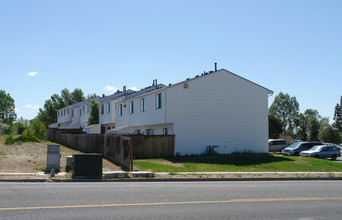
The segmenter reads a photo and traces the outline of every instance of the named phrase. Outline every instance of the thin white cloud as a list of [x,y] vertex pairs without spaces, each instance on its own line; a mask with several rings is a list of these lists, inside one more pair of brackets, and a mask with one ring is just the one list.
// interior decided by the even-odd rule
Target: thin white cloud
[[30,104],[26,105],[25,104],[24,108],[33,109],[37,109],[40,107],[38,105],[34,105],[34,106]]
[[105,86],[105,89],[103,90],[108,91],[115,92],[119,89],[113,86]]
[[135,91],[139,90],[134,86],[130,88],[128,88],[134,91]]
[[30,100],[27,99],[25,99],[24,102],[26,103]]
[[32,76],[33,77],[37,75],[38,73],[36,70],[35,72],[31,72],[27,73],[28,76]]

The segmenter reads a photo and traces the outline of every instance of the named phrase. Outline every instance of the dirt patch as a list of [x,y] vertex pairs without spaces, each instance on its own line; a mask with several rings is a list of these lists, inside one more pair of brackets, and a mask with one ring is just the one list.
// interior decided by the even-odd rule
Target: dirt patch
[[[18,143],[11,145],[5,145],[4,143],[5,139],[4,136],[0,136],[0,173],[34,173],[44,171],[46,167],[47,153],[47,143]],[[67,156],[71,156],[73,154],[80,154],[81,152],[62,146],[60,148],[61,157],[60,160],[60,171],[65,171],[66,159]],[[104,158],[103,161],[103,171],[121,170],[122,169]]]

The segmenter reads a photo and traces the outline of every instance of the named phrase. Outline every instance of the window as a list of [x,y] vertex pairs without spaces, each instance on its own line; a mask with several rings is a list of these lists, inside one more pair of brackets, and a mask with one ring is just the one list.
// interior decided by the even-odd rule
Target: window
[[90,106],[91,105],[87,104],[87,113],[91,112],[90,111]]
[[101,104],[101,113],[103,116],[104,112],[104,106],[105,105]]
[[83,114],[85,114],[85,106],[82,107],[83,111]]
[[119,104],[118,107],[118,115],[121,116],[122,116],[122,104]]
[[110,113],[110,103],[107,103],[107,113]]
[[140,112],[145,112],[145,98],[141,98],[140,101]]
[[134,105],[133,101],[130,101],[129,104],[129,113],[132,114],[134,113],[134,108],[133,103]]
[[156,109],[160,109],[161,107],[161,93],[155,95],[155,99]]
[[74,117],[74,110],[72,110],[72,111],[71,114],[72,112],[72,117]]
[[80,110],[80,116],[82,116],[82,108],[78,109]]
[[168,129],[167,128],[163,128],[163,135],[168,135]]
[[67,108],[67,115],[69,115],[69,108]]
[[60,115],[60,111],[57,112],[57,116],[59,119]]
[[66,109],[65,108],[63,114],[65,117],[66,113]]

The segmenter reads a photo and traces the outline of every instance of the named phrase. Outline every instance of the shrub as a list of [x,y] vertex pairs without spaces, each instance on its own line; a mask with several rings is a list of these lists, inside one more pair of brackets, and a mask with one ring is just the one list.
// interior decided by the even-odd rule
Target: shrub
[[212,146],[210,145],[206,147],[206,150],[201,154],[204,155],[216,155],[219,153],[214,149],[220,147],[218,146]]
[[15,127],[13,130],[10,135],[6,138],[5,144],[7,145],[11,145],[17,142],[40,142],[40,140],[46,140],[47,132],[47,130],[42,122],[38,120],[32,120],[30,126],[26,129],[23,132],[21,136],[14,138],[14,134],[16,134],[17,133]]

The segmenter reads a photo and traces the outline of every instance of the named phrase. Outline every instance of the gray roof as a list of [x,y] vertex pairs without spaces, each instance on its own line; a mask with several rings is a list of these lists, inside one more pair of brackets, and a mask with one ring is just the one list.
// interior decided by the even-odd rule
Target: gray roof
[[[118,92],[120,93],[116,93],[112,95],[108,96],[105,97],[100,99],[99,102],[102,103],[112,100],[116,99],[122,96],[124,96],[124,92],[122,91]],[[126,92],[126,94],[130,94],[135,92],[134,90],[128,89]]]
[[129,99],[143,94],[159,89],[166,87],[164,84],[159,84],[156,86],[150,86],[135,92],[127,95],[126,97],[125,95],[125,99]]
[[192,78],[187,78],[186,80],[173,84],[169,84],[169,87],[175,86],[186,82],[189,81],[194,80],[198,78],[203,77],[216,72],[223,71],[224,71],[233,75],[251,83],[264,89],[268,91],[269,94],[273,94],[273,91],[266,88],[258,84],[251,81],[236,74],[225,69],[219,69],[221,70],[213,71],[205,72]]
[[88,99],[81,102],[76,103],[62,108],[63,109],[68,108],[73,109],[83,105],[87,103],[89,103],[94,99],[98,100],[101,98],[99,97],[94,97],[89,99]]

